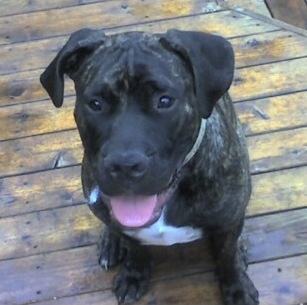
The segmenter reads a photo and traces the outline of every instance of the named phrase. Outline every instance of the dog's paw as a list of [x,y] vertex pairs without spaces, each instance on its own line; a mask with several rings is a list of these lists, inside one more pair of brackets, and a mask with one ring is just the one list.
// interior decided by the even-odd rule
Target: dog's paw
[[124,250],[121,244],[121,238],[113,233],[107,228],[105,228],[101,235],[100,239],[98,243],[98,250],[99,264],[104,268],[107,270],[110,268],[115,266],[119,264],[123,259],[125,255]]
[[144,295],[148,287],[149,281],[149,269],[145,267],[144,269],[140,270],[135,270],[137,269],[130,270],[126,267],[123,267],[120,271],[115,277],[113,281],[113,291],[115,294],[120,305],[121,304],[130,304],[136,301],[143,295]]
[[225,304],[228,305],[255,305],[259,304],[258,296],[259,298],[258,292],[253,283],[245,272],[242,272],[241,276],[240,276],[238,281],[232,283],[227,285],[221,285],[222,292]]

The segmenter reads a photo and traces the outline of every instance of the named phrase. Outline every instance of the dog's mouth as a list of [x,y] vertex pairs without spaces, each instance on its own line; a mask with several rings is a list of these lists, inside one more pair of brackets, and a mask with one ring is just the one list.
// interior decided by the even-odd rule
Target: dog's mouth
[[101,196],[103,200],[109,208],[111,217],[122,227],[131,229],[135,228],[139,228],[148,226],[156,221],[160,217],[163,208],[170,198],[174,192],[175,188],[173,183],[172,183],[166,190],[159,194],[147,195],[149,196],[131,194],[114,196],[108,196],[102,193],[101,192]]

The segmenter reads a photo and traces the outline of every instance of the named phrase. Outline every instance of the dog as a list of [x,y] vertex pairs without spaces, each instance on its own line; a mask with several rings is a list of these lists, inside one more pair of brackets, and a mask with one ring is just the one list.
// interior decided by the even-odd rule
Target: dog
[[246,273],[247,264],[240,242],[240,236],[244,222],[245,212],[251,193],[248,153],[243,132],[227,92],[232,82],[234,71],[234,54],[230,43],[222,37],[205,33],[171,29],[162,35],[143,32],[130,32],[107,36],[101,30],[81,29],[73,34],[41,76],[40,81],[56,107],[62,107],[64,91],[64,75],[68,75],[75,83],[76,99],[74,115],[84,149],[81,174],[84,194],[92,211],[106,225],[100,241],[100,264],[107,269],[122,262],[122,267],[113,280],[113,290],[119,303],[131,303],[139,299],[147,290],[150,276],[150,254],[148,245],[172,245],[178,243],[188,243],[208,235],[212,243],[223,300],[226,305],[258,305],[258,292]]

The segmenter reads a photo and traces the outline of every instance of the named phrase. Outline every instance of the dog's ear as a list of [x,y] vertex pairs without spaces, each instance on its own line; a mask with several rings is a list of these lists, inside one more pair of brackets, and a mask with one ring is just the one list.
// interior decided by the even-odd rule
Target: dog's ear
[[233,79],[234,69],[234,56],[231,44],[225,39],[219,36],[199,32],[181,31],[172,29],[159,39],[163,46],[172,51],[177,53],[188,65],[194,77],[194,88],[201,116],[205,119],[209,117],[215,104],[219,99],[229,88]]
[[67,42],[54,59],[42,74],[40,77],[40,81],[42,85],[48,93],[53,102],[56,107],[61,107],[63,102],[64,88],[64,73],[69,75],[78,69],[82,61],[87,55],[91,53],[98,47],[104,43],[106,37],[102,31],[87,29],[82,29],[72,34]]

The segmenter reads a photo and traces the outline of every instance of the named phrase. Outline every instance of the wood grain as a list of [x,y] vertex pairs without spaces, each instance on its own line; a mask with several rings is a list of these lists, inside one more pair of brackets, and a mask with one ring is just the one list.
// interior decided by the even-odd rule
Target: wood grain
[[237,103],[235,103],[235,107],[240,119],[244,126],[246,135],[251,135],[255,134],[272,132],[284,129],[290,129],[307,126],[307,103],[303,102],[306,97],[306,91],[302,92],[286,95],[273,97]]
[[307,29],[307,6],[306,2],[299,0],[294,0],[290,1],[284,0],[266,0],[268,7],[271,12],[272,16],[275,18],[294,25],[302,28]]
[[[247,65],[251,65],[253,61],[262,60],[262,63],[278,58],[281,59],[288,59],[294,56],[305,56],[306,52],[303,41],[296,35],[287,38],[289,34],[278,31],[275,35],[269,31],[277,30],[277,28],[265,23],[258,24],[257,21],[247,16],[241,15],[235,12],[226,12],[222,11],[214,14],[206,14],[195,16],[182,17],[174,20],[165,20],[138,25],[127,26],[116,29],[109,29],[105,30],[105,34],[114,34],[120,32],[135,30],[154,32],[165,32],[170,28],[175,28],[185,30],[196,30],[218,34],[229,38],[237,36],[257,34],[260,29],[269,33],[243,38],[234,39],[234,45],[239,53],[237,57],[239,58],[238,66]],[[2,59],[0,66],[0,74],[9,74],[18,72],[45,68],[67,40],[69,36],[65,35],[58,37],[54,37],[46,39],[35,40],[24,43],[16,43],[13,48],[12,45],[3,45],[0,49],[0,55]],[[285,43],[287,43],[288,51],[283,48]],[[246,61],[241,61],[241,57],[247,57]]]
[[250,153],[251,165],[251,173],[258,173],[275,170],[278,170],[307,164],[307,127],[267,134],[247,138],[247,141]]
[[307,198],[307,190],[305,186],[305,178],[307,175],[307,167],[298,167],[300,168],[295,168],[257,175],[252,175],[252,183],[253,189],[250,203],[247,209],[247,215],[252,216],[269,213],[273,213],[300,208],[306,206]]
[[262,15],[266,16],[271,17],[271,15],[266,5],[265,0],[217,0],[218,3],[223,7],[231,8],[239,10],[242,9],[247,9]]
[[306,81],[307,75],[307,58],[300,58],[302,59],[297,59],[270,64],[266,64],[252,67],[244,68],[236,70],[234,81],[232,86],[230,89],[230,93],[233,101],[240,101],[280,95],[307,90],[307,85]]
[[[68,7],[80,5],[85,5],[91,3],[99,2],[99,0],[64,0],[66,1],[60,0],[55,0],[51,1],[47,0],[30,0],[32,1],[16,0],[13,1],[9,0],[0,0],[0,16],[9,16],[19,14],[24,14],[32,12],[35,12],[43,10],[48,10],[58,8]],[[101,2],[105,0],[100,0]]]
[[0,179],[0,213],[1,217],[11,216],[58,208],[63,207],[76,205],[84,202],[81,184],[81,170],[80,166],[73,166],[75,167],[64,168],[31,174],[18,176],[2,179]]
[[102,29],[123,26],[151,21],[164,19],[202,13],[206,9],[203,0],[171,0],[166,2],[155,0],[149,2],[145,1],[131,0],[127,3],[124,3],[120,0],[116,1],[109,1],[101,2],[80,6],[76,6],[73,10],[68,7],[12,16],[4,16],[0,18],[0,45],[4,44],[41,39],[42,38],[58,36],[65,34],[69,34],[78,29],[84,27],[98,28]]

